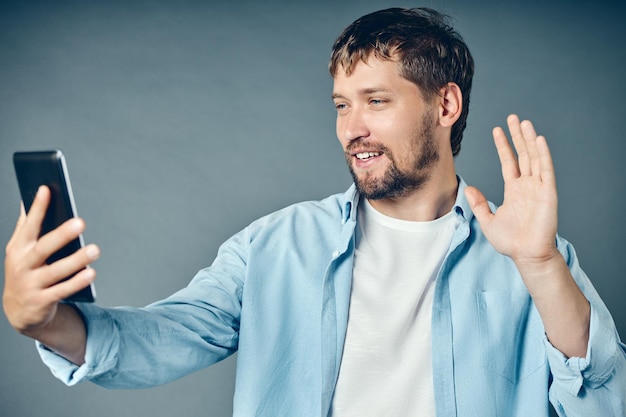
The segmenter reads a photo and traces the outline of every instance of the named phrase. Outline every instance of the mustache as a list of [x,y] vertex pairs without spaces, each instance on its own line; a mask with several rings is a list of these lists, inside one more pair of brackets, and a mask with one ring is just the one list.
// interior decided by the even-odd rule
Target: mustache
[[390,153],[389,149],[385,145],[378,143],[373,142],[362,139],[355,139],[346,146],[345,153],[347,154],[351,153],[356,150],[362,148],[366,148],[371,151],[386,153]]

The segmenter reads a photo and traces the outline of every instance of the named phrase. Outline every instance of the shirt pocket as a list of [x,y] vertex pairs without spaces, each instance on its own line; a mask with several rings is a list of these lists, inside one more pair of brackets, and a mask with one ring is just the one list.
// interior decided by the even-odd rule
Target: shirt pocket
[[529,294],[525,291],[518,290],[512,291],[480,291],[476,292],[478,313],[481,361],[483,368],[498,375],[514,384],[522,381],[546,364],[546,355],[544,345],[544,330],[542,322]]

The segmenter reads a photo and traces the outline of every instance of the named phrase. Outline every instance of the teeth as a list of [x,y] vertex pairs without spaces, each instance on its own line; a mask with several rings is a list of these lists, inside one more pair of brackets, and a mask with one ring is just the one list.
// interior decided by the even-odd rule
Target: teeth
[[378,156],[382,153],[378,152],[362,152],[356,154],[356,157],[361,160],[365,160],[370,158],[373,157]]

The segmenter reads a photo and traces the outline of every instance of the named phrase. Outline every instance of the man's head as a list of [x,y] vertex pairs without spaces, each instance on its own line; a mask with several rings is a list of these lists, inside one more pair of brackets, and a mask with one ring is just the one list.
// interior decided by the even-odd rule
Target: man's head
[[364,62],[371,56],[385,60],[397,60],[401,76],[417,85],[426,100],[439,93],[442,87],[451,82],[458,85],[462,94],[462,112],[451,131],[451,146],[454,157],[458,154],[467,119],[474,66],[473,59],[461,36],[447,24],[445,16],[433,10],[424,8],[412,9],[392,8],[368,14],[356,20],[341,33],[333,46],[329,68],[331,74],[334,78],[339,70],[349,75],[360,60]]

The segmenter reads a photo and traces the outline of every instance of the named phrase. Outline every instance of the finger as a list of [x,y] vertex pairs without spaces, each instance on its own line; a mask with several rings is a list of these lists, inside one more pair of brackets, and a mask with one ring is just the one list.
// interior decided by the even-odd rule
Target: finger
[[66,278],[88,267],[90,263],[98,259],[100,255],[100,249],[95,245],[91,244],[83,248],[71,255],[61,259],[41,269],[41,276],[40,285],[45,288],[55,285]]
[[525,142],[527,151],[529,156],[530,164],[531,175],[540,175],[541,168],[539,158],[536,141],[537,135],[533,125],[531,121],[525,120],[521,122],[521,128],[522,132]]
[[41,231],[41,227],[50,201],[51,195],[49,188],[46,186],[40,186],[35,196],[32,204],[28,212],[24,223],[23,232],[21,235],[26,241],[32,241],[37,240]]
[[473,186],[469,186],[464,189],[465,195],[476,218],[483,229],[486,229],[493,216],[493,214],[485,197],[483,193]]
[[6,246],[7,250],[7,252],[17,238],[24,224],[26,219],[26,215],[23,203],[21,203],[20,206],[20,214],[18,217],[16,225],[13,233]]
[[509,142],[503,129],[499,127],[493,128],[493,135],[494,141],[501,165],[503,179],[506,181],[510,179],[514,179],[520,176],[519,166],[513,150]]
[[47,233],[37,240],[32,249],[28,254],[27,258],[27,264],[32,266],[41,265],[53,254],[78,237],[85,230],[85,224],[83,220],[79,218],[74,218],[65,222],[57,228]]
[[521,175],[531,175],[531,169],[530,160],[528,152],[518,116],[514,114],[510,114],[507,119],[507,123],[517,155],[519,170]]
[[92,268],[86,268],[75,275],[71,278],[51,286],[44,291],[44,294],[51,299],[57,302],[66,299],[91,284],[96,279],[96,271]]
[[544,136],[541,135],[536,138],[536,144],[539,157],[540,167],[540,174],[542,182],[548,183],[554,187],[556,186],[556,181],[553,161],[551,155],[547,142]]

